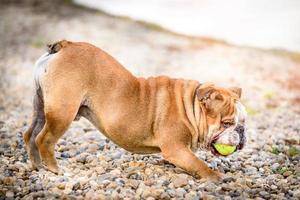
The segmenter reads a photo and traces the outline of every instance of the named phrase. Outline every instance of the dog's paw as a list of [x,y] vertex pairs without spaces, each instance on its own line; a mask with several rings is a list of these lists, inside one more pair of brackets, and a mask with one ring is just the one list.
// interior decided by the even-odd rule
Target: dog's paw
[[55,174],[58,175],[63,175],[63,171],[61,170],[60,169],[57,165],[47,165],[49,166],[45,165],[44,164],[44,168],[49,171],[50,171]]
[[30,154],[29,158],[30,158],[27,163],[28,163],[28,166],[30,166],[32,170],[37,170],[37,171],[42,168],[43,168],[43,166],[40,159],[38,158],[40,157],[35,157]]
[[205,181],[214,182],[222,182],[222,181],[224,178],[224,174],[220,173],[219,171],[215,171],[211,170],[209,173],[204,176],[201,176],[207,180]]
[[41,165],[41,163],[30,162],[32,163],[28,166],[30,166],[32,170],[36,170],[37,171],[42,168],[44,167]]

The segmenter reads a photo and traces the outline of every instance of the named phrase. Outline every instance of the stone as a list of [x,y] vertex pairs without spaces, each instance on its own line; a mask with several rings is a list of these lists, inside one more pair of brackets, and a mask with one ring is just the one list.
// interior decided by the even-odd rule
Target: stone
[[131,173],[127,174],[127,178],[132,179],[139,180],[143,180],[143,179],[142,175],[138,172],[139,173]]
[[82,153],[76,156],[76,161],[84,164],[85,162],[86,164],[86,160],[88,156],[88,154],[84,153]]
[[96,170],[97,174],[102,174],[106,172],[104,168],[101,166],[97,166],[95,170]]
[[74,184],[72,188],[72,190],[78,190],[79,189],[81,185],[80,186],[80,182],[78,182]]
[[287,177],[293,174],[292,173],[291,171],[285,171],[283,174],[284,177]]
[[122,154],[122,153],[118,151],[113,153],[110,155],[110,156],[112,160],[116,160],[121,158]]
[[245,170],[245,172],[247,175],[251,175],[257,173],[257,168],[252,166],[248,165]]
[[300,199],[300,189],[297,190],[293,192],[293,197],[297,198],[295,199]]
[[13,198],[14,196],[14,192],[10,191],[7,191],[5,195],[6,195],[7,198]]
[[96,153],[99,149],[100,146],[97,144],[90,144],[88,147],[88,152],[92,153]]
[[110,174],[113,176],[117,176],[117,177],[121,175],[121,171],[119,169],[115,169],[111,171],[110,170]]
[[131,179],[130,179],[126,181],[126,186],[130,187],[134,189],[136,189],[139,185],[139,181]]
[[178,188],[179,187],[183,187],[187,185],[188,184],[188,180],[186,175],[180,175],[178,176],[174,179],[173,180],[174,187]]
[[92,189],[90,189],[85,195],[85,199],[93,199],[94,196],[95,198],[95,191]]
[[114,190],[111,195],[111,198],[114,199],[123,199],[119,196],[121,195],[116,191]]
[[277,190],[279,188],[275,185],[272,185],[269,187],[273,190]]
[[280,166],[280,164],[279,163],[275,163],[271,165],[271,169],[274,171],[276,171]]
[[160,197],[161,199],[165,200],[170,199],[170,195],[166,192],[163,192]]
[[227,176],[223,178],[223,182],[227,183],[230,182],[237,180],[233,177],[231,176]]
[[156,199],[159,198],[164,191],[164,189],[158,188],[151,188],[151,191],[153,195]]
[[65,183],[60,183],[57,185],[57,189],[58,188],[62,190],[66,189],[65,188]]
[[238,191],[230,191],[229,193],[230,197],[231,197],[235,198],[240,196],[242,194]]
[[167,191],[168,195],[172,198],[175,197],[176,193],[175,190],[168,189]]
[[152,197],[153,194],[152,194],[151,190],[147,187],[146,186],[143,190],[143,192],[141,196],[146,199],[146,198],[151,197]]
[[266,198],[270,198],[270,194],[268,192],[264,191],[260,191],[259,194],[261,197]]
[[183,198],[186,193],[186,190],[182,188],[177,188],[175,191],[176,196],[180,198]]
[[2,179],[3,184],[6,185],[14,185],[16,180],[14,177],[6,177]]
[[[115,182],[111,182],[105,187],[109,188],[113,188],[114,189],[118,187],[118,184]],[[105,183],[104,185],[106,185]]]
[[63,158],[70,158],[71,157],[69,153],[67,152],[62,152],[60,156]]
[[148,176],[152,174],[153,172],[150,168],[146,168],[145,170],[145,174]]
[[188,200],[196,200],[200,199],[200,198],[195,191],[191,191],[189,192],[185,195],[185,199]]
[[140,197],[141,196],[143,192],[145,187],[142,185],[140,185],[138,189],[136,191],[136,196]]
[[170,181],[166,180],[165,180],[162,182],[162,186],[168,186],[170,183]]

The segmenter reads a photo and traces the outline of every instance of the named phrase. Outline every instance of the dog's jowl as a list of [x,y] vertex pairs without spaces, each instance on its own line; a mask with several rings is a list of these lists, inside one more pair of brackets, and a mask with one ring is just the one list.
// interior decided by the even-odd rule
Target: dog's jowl
[[161,152],[165,159],[195,176],[216,180],[222,177],[220,173],[209,168],[204,161],[197,158],[194,153],[198,148],[206,149],[217,155],[221,155],[213,145],[218,144],[236,146],[235,150],[243,149],[245,142],[245,125],[246,111],[240,102],[241,88],[223,88],[207,83],[201,84],[197,81],[171,78],[164,76],[146,78],[139,78],[134,76],[112,57],[100,49],[88,43],[64,41],[49,45],[49,51],[37,60],[36,64],[35,81],[34,111],[32,123],[28,130],[24,133],[24,140],[33,167],[37,169],[43,166],[55,173],[59,172],[54,152],[55,145],[73,121],[81,117],[85,117],[107,137],[122,148],[135,153],[154,153]]

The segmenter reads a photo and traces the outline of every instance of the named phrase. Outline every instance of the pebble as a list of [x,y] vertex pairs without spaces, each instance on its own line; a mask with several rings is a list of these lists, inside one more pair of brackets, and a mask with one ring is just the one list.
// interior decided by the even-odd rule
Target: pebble
[[185,195],[185,199],[188,200],[196,200],[200,199],[200,198],[195,191],[191,191]]
[[79,182],[78,182],[74,184],[72,188],[72,190],[78,190],[80,187],[81,186]]
[[57,185],[57,189],[58,188],[62,190],[66,189],[65,188],[65,183],[60,183]]
[[95,197],[95,191],[92,189],[91,189],[85,194],[85,198],[88,199],[93,199],[91,198]]
[[232,198],[237,197],[238,197],[242,194],[238,191],[230,191],[229,193],[230,197],[234,197]]
[[297,190],[293,192],[293,197],[298,198],[296,199],[300,199],[300,189]]
[[162,198],[160,199],[170,199],[170,195],[166,192],[163,192],[160,197]]
[[97,144],[90,144],[88,147],[88,152],[92,153],[96,153],[99,149],[99,145]]
[[63,158],[70,158],[71,157],[69,153],[67,152],[62,152],[60,156]]
[[14,192],[10,191],[7,191],[6,193],[6,197],[9,198],[13,198],[14,196]]
[[280,167],[280,164],[278,163],[274,163],[271,167],[272,170],[275,171]]
[[121,158],[122,154],[122,152],[115,152],[110,155],[110,156],[112,160],[116,160]]
[[176,193],[176,191],[171,189],[168,189],[166,190],[169,196],[171,197],[175,197]]
[[293,174],[292,173],[291,171],[287,171],[283,173],[283,176],[287,177]]
[[153,197],[151,196],[153,195],[151,191],[148,187],[146,188],[144,188],[141,196],[146,199],[149,197]]
[[95,170],[98,174],[102,174],[106,172],[105,169],[101,166],[96,166]]
[[176,196],[179,198],[183,198],[186,193],[186,190],[182,188],[177,188],[175,191]]
[[135,180],[132,180],[130,179],[126,181],[125,184],[129,187],[135,189],[139,186],[139,181]]
[[2,179],[3,184],[6,185],[14,185],[16,180],[14,177],[6,177]]
[[260,191],[259,193],[261,197],[266,198],[270,198],[270,194],[268,192],[264,191]]
[[76,161],[84,164],[86,163],[88,155],[87,153],[80,153],[82,154],[78,154],[76,157]]
[[235,178],[231,176],[228,176],[224,178],[223,181],[224,182],[226,183],[231,182],[237,180]]
[[118,177],[121,173],[122,172],[118,169],[113,169],[115,170],[110,171],[110,174],[113,176],[117,176]]
[[183,187],[187,185],[188,183],[187,175],[186,175],[180,174],[182,175],[179,175],[174,179],[173,180],[174,187],[178,188],[179,187]]

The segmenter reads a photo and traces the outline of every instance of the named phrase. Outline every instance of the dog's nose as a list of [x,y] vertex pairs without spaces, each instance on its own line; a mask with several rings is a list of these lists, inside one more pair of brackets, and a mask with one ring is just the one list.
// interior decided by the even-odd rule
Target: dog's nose
[[234,130],[240,134],[244,134],[245,129],[244,126],[240,125],[236,125],[238,126],[235,128],[236,129]]
[[235,130],[239,135],[240,141],[238,147],[237,145],[237,149],[242,149],[244,146],[246,142],[245,131],[245,127],[241,125],[238,125],[235,129]]

